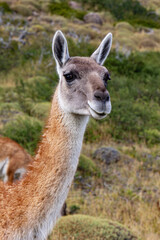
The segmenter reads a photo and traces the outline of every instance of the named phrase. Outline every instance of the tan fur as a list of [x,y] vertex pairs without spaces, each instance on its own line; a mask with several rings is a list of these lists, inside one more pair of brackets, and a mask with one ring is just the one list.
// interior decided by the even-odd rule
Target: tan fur
[[26,169],[29,163],[31,162],[32,158],[19,144],[12,140],[6,137],[0,137],[0,161],[2,161],[7,158],[9,159],[9,163],[7,171],[8,181],[8,183],[12,183],[14,179],[14,174],[17,169],[22,168],[22,167]]
[[[0,183],[0,239],[7,240],[45,240],[51,231],[60,215],[61,210],[68,193],[70,187],[77,167],[84,134],[89,117],[92,116],[97,119],[102,119],[110,113],[111,109],[109,94],[105,87],[103,77],[107,69],[99,65],[105,60],[109,53],[111,45],[111,34],[107,35],[98,49],[92,55],[93,59],[77,57],[69,59],[69,55],[68,51],[67,42],[63,34],[58,30],[53,39],[52,47],[55,58],[60,79],[57,89],[53,98],[51,112],[37,153],[24,179],[17,184],[11,186]],[[76,70],[81,77],[76,77],[71,84],[67,83],[64,72],[71,67],[72,71]],[[95,62],[98,58],[98,63]]]
[[[66,169],[70,168],[69,157],[68,145],[70,136],[70,132],[68,131],[66,127],[63,123],[63,117],[60,112],[57,104],[53,104],[52,112],[54,112],[54,115],[50,115],[47,125],[44,132],[42,141],[34,161],[28,172],[27,177],[18,184],[14,186],[8,186],[0,183],[0,223],[0,239],[11,239],[10,236],[11,233],[16,231],[16,229],[20,229],[20,231],[24,231],[24,229],[28,229],[32,226],[37,224],[37,220],[40,221],[42,220],[45,214],[47,206],[47,202],[55,200],[57,195],[58,187],[63,183],[63,179],[67,173]],[[55,95],[53,102],[57,101]],[[63,140],[63,139],[65,139],[65,144]]]

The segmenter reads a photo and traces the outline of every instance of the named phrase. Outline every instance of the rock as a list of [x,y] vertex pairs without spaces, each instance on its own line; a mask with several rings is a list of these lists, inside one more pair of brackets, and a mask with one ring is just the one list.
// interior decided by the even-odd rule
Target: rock
[[121,157],[119,151],[116,150],[116,149],[109,147],[103,147],[98,149],[97,149],[93,155],[93,158],[101,160],[104,162],[108,165],[112,163],[115,163],[119,161]]
[[95,23],[100,25],[104,24],[103,23],[102,19],[99,14],[95,13],[91,13],[93,12],[86,14],[84,17],[84,21],[87,23]]
[[27,20],[30,22],[31,22],[33,18],[31,17],[33,16],[28,16]]
[[152,160],[153,158],[154,157],[150,154],[146,153],[142,153],[142,157],[147,159],[148,160]]
[[160,155],[157,155],[155,158],[155,160],[160,161]]
[[39,13],[35,11],[33,11],[32,15],[36,17],[40,16],[39,15]]
[[69,5],[72,9],[78,10],[82,10],[82,7],[80,3],[73,1],[71,1],[70,0]]
[[83,23],[85,22],[76,18],[74,20],[73,18],[73,23],[81,25],[85,24]]
[[101,32],[99,28],[97,26],[93,25],[91,25],[91,28],[98,33],[100,33]]

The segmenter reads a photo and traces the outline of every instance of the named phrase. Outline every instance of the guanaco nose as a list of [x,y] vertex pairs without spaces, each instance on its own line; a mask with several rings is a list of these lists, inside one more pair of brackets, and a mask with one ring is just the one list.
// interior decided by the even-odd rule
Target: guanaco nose
[[94,96],[96,100],[104,102],[108,102],[110,99],[110,98],[109,94],[107,90],[103,92],[104,91],[97,90],[94,92]]

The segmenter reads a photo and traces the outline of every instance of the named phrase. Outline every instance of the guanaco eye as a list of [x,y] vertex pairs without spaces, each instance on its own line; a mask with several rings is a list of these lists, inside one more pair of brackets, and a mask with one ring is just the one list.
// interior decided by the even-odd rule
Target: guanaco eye
[[64,74],[64,76],[66,80],[68,83],[72,82],[75,78],[73,74],[71,73],[66,73],[68,74]]
[[106,88],[107,86],[108,80],[111,80],[110,74],[108,72],[106,73],[105,74],[103,78],[104,84]]
[[109,80],[111,80],[110,74],[108,72],[106,73],[105,74],[103,78],[103,80],[107,82]]

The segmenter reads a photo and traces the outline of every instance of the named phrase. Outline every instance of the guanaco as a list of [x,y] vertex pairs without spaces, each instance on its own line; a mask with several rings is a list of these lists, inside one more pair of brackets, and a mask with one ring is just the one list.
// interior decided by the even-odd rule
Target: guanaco
[[107,116],[111,111],[111,104],[109,92],[106,88],[110,76],[108,70],[102,65],[106,59],[110,51],[112,42],[112,34],[110,33],[105,37],[95,52],[89,57],[70,57],[66,38],[61,31],[57,31],[54,36],[52,46],[53,53],[57,66],[57,70],[59,77],[59,83],[53,97],[50,114],[36,155],[26,175],[18,184],[11,186],[1,183],[0,186],[0,239],[7,240],[45,240],[53,228],[60,216],[61,209],[66,199],[77,168],[79,155],[81,150],[84,133],[90,116],[96,119],[101,119]]

